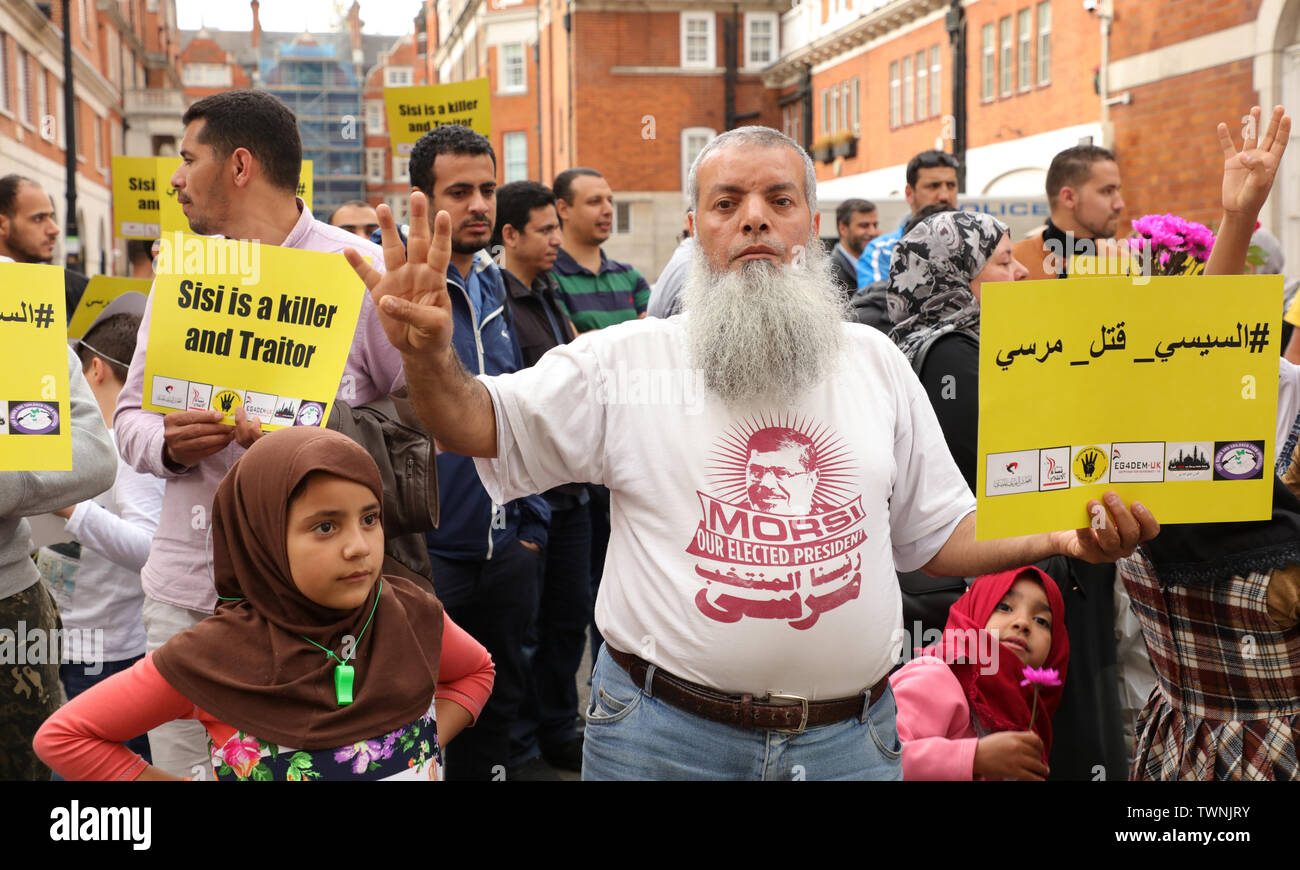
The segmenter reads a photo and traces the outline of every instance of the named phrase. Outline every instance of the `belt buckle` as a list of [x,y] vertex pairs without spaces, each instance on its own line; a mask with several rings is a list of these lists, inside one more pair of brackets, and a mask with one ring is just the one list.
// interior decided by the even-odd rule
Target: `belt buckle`
[[772,729],[781,733],[797,734],[806,732],[809,716],[809,700],[805,697],[792,694],[776,693],[770,693],[768,697],[769,702],[779,699],[794,702],[798,702],[801,706],[802,718],[797,728],[782,728]]

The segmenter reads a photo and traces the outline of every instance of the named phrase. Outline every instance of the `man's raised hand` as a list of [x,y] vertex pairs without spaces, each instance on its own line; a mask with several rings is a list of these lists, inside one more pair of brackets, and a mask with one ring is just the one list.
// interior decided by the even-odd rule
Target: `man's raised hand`
[[407,249],[403,248],[390,208],[382,204],[377,208],[386,271],[382,273],[364,260],[358,252],[350,248],[343,251],[349,263],[367,286],[389,340],[404,355],[427,356],[446,352],[450,346],[453,329],[452,309],[447,290],[446,274],[451,253],[451,220],[447,212],[438,212],[432,237],[427,217],[428,205],[426,195],[417,191],[410,196],[411,219]]
[[1267,128],[1260,137],[1261,108],[1252,107],[1243,131],[1242,150],[1238,152],[1226,124],[1220,123],[1217,130],[1219,142],[1225,157],[1222,193],[1224,211],[1230,214],[1240,214],[1254,221],[1267,197],[1290,135],[1291,120],[1280,106],[1274,108]]

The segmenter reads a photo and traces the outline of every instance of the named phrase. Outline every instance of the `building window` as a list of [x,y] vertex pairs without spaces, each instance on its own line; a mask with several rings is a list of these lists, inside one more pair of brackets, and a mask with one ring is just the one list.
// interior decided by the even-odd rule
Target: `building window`
[[385,149],[379,148],[371,148],[367,150],[367,180],[370,183],[381,184],[384,182],[384,165]]
[[773,13],[745,13],[746,33],[745,37],[746,53],[746,66],[761,67],[772,63],[776,58],[776,50],[777,16]]
[[992,101],[994,94],[994,75],[995,59],[994,26],[991,22],[982,26],[981,97],[982,101]]
[[1040,85],[1050,83],[1050,41],[1051,15],[1050,0],[1044,0],[1037,5],[1038,21],[1038,81]]
[[782,108],[782,130],[783,134],[791,138],[795,138],[793,131],[790,106],[786,106]]
[[230,87],[232,83],[232,75],[230,67],[226,64],[206,63],[185,63],[181,71],[183,85],[191,87]]
[[1011,16],[1005,16],[999,20],[1000,51],[999,80],[1000,86],[999,90],[1002,96],[1010,96],[1012,92],[1012,57],[1013,41],[1011,21]]
[[8,36],[0,33],[0,108],[7,112],[12,112],[12,105],[10,89],[9,56],[8,46],[9,42]]
[[901,100],[899,72],[899,64],[897,60],[890,64],[889,72],[890,78],[890,127],[896,127],[900,125],[900,110]]
[[499,50],[501,93],[522,93],[526,91],[526,78],[524,62],[524,45],[520,43],[509,43],[501,45]]
[[80,16],[79,14],[80,22],[81,37],[83,44],[89,45],[90,39],[89,32],[89,12],[87,0],[80,0]]
[[368,100],[365,105],[366,135],[379,135],[384,132],[385,126],[384,104],[380,101],[374,100]]
[[912,56],[908,55],[902,59],[902,101],[902,122],[905,126],[913,121],[913,105],[914,101],[912,60]]
[[400,182],[409,183],[409,157],[404,157],[394,156],[392,159],[392,179],[396,182]]
[[829,132],[833,134],[839,131],[839,120],[840,116],[839,109],[839,90],[838,86],[834,86],[829,89]]
[[632,232],[632,203],[626,202],[617,202],[615,205],[615,215],[614,232],[617,234],[628,234]]
[[830,130],[829,107],[829,89],[823,89],[820,94],[821,100],[820,125],[821,135],[827,135]]
[[930,47],[930,107],[932,115],[937,115],[941,113],[941,74],[940,49],[938,45]]
[[513,132],[504,134],[503,141],[504,163],[504,179],[507,184],[516,181],[528,180],[527,137],[525,132]]
[[929,93],[928,80],[928,70],[926,60],[926,52],[922,50],[916,54],[916,116],[918,121],[929,117],[928,97]]
[[385,87],[402,87],[411,86],[413,82],[413,71],[412,67],[406,66],[396,66],[385,69]]
[[1032,9],[1026,7],[1017,13],[1017,55],[1018,86],[1021,91],[1029,90],[1032,84]]
[[859,134],[859,79],[855,76],[850,82],[851,118],[852,130],[855,136]]
[[395,196],[388,199],[388,203],[395,222],[400,225],[404,225],[409,223],[409,196]]
[[711,12],[682,12],[680,20],[681,42],[680,51],[682,67],[699,68],[711,68],[716,66],[715,54],[716,40],[714,34],[715,15]]
[[49,114],[48,79],[46,71],[38,61],[36,67],[36,77],[37,111],[36,124],[41,136],[49,141],[54,141],[54,132],[46,122],[46,118]]
[[681,136],[682,150],[682,191],[686,190],[689,171],[699,153],[717,134],[712,128],[692,127],[683,129]]
[[95,164],[97,169],[102,173],[106,171],[106,167],[103,153],[103,145],[102,130],[103,120],[97,115],[92,114],[93,122],[93,145],[95,156]]

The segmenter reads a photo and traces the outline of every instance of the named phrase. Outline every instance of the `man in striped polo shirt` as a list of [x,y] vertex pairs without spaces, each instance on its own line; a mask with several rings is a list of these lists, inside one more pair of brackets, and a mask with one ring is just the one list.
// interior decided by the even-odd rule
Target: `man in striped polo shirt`
[[612,191],[607,181],[594,169],[579,167],[566,170],[556,177],[554,187],[564,240],[553,268],[559,287],[559,297],[579,332],[602,328],[620,322],[645,316],[650,296],[650,287],[642,275],[631,265],[608,259],[600,246],[610,237],[614,213]]

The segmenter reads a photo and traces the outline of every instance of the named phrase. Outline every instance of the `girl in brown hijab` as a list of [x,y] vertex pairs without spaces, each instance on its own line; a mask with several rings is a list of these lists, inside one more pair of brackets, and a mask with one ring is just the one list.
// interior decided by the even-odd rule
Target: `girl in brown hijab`
[[294,427],[258,440],[229,472],[214,498],[212,535],[216,589],[220,602],[216,614],[175,637],[130,670],[105,681],[56,712],[37,733],[36,751],[67,779],[175,779],[179,773],[203,779],[214,771],[160,771],[121,745],[122,741],[175,718],[196,718],[209,730],[216,778],[264,780],[438,778],[442,745],[474,719],[490,692],[494,670],[486,650],[447,618],[436,598],[407,579],[380,575],[384,541],[381,523],[382,487],[375,463],[360,446],[335,431]]

